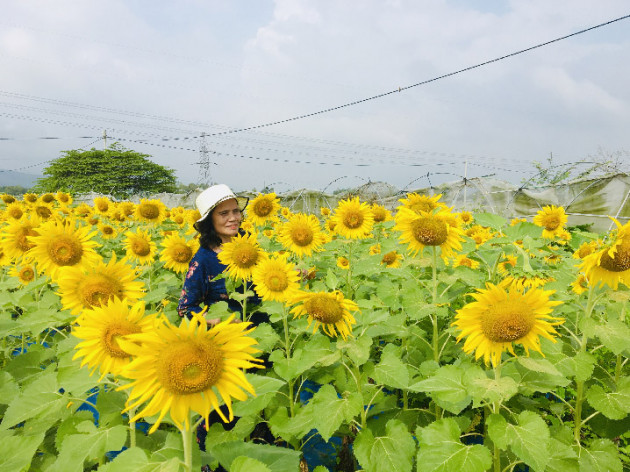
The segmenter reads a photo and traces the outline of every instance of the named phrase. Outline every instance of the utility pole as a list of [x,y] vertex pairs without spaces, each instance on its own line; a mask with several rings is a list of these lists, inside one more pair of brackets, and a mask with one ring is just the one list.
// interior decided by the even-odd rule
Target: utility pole
[[199,151],[200,153],[200,159],[199,163],[202,171],[202,177],[203,183],[206,187],[209,185],[210,169],[210,165],[209,154],[205,139],[206,133],[202,131]]
[[465,161],[464,178],[464,209],[466,212],[467,208],[467,173],[468,163],[468,159],[467,157]]
[[106,150],[107,148],[107,133],[105,129],[103,132],[103,136],[104,148],[102,149]]

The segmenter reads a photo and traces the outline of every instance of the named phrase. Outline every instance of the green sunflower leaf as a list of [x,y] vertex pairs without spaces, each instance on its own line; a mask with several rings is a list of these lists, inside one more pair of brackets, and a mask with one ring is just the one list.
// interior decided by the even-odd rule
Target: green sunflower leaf
[[437,404],[444,409],[454,414],[459,414],[471,401],[471,397],[466,386],[464,384],[464,376],[465,370],[459,366],[451,365],[441,366],[431,377],[414,384],[409,387],[411,391],[428,393]]
[[623,467],[619,455],[617,448],[611,441],[603,439],[596,439],[591,444],[589,448],[579,448],[579,472],[622,472]]
[[374,436],[371,430],[366,428],[360,431],[355,440],[354,445],[355,456],[365,472],[380,472],[384,471],[395,472],[411,472],[416,444],[404,423],[398,420],[392,419],[387,423],[385,436]]
[[407,388],[409,385],[409,373],[405,364],[401,359],[401,348],[393,344],[387,344],[383,350],[380,361],[374,368],[373,379],[379,384],[397,388]]
[[590,405],[599,411],[608,418],[615,420],[620,420],[626,417],[630,412],[630,377],[624,377],[619,381],[616,392],[605,392],[603,388],[599,385],[594,385],[590,387],[586,394],[586,398]]
[[32,458],[44,438],[44,433],[28,436],[14,436],[4,437],[0,443],[0,470],[5,471],[18,471],[29,470]]
[[538,414],[530,411],[523,411],[518,416],[518,425],[510,424],[500,415],[492,414],[487,421],[489,437],[500,449],[505,449],[509,446],[510,450],[520,459],[535,470],[544,470],[549,460],[550,433],[546,423]]
[[490,451],[482,445],[465,445],[460,442],[461,431],[454,418],[446,418],[437,421],[426,427],[417,429],[416,432],[420,445],[417,456],[417,470],[425,472],[482,472],[488,470],[492,463],[492,457]]

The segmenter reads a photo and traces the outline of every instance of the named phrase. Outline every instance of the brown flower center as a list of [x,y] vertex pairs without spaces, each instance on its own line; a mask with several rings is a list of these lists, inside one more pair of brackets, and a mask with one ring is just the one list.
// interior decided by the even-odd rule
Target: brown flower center
[[251,244],[246,242],[239,242],[235,244],[232,254],[233,264],[240,268],[249,268],[253,266],[258,262],[259,252],[257,248]]
[[15,244],[16,248],[23,252],[27,251],[36,245],[28,241],[28,237],[36,236],[40,235],[28,224],[23,226],[16,232],[15,239]]
[[79,297],[86,308],[90,308],[96,306],[101,306],[114,297],[124,299],[124,287],[118,280],[111,276],[104,274],[89,274],[79,289]]
[[54,199],[54,195],[48,193],[43,195],[42,194],[41,200],[46,203],[51,203]]
[[523,337],[529,333],[533,327],[535,322],[534,314],[529,311],[524,311],[524,307],[520,296],[515,299],[509,299],[503,303],[491,306],[484,315],[481,322],[481,327],[484,334],[487,338],[494,342],[510,342],[515,341]]
[[269,290],[276,292],[281,292],[285,290],[288,286],[289,281],[285,272],[279,269],[272,269],[265,277],[265,284]]
[[559,217],[555,215],[549,215],[544,219],[544,223],[545,229],[549,231],[553,231],[559,227],[561,223],[561,221]]
[[259,217],[266,217],[272,212],[273,208],[273,203],[269,199],[263,198],[255,203],[252,209],[255,215]]
[[34,270],[30,267],[25,267],[20,270],[19,275],[19,279],[25,282],[29,282],[33,280],[35,275]]
[[179,244],[174,245],[171,251],[171,255],[174,260],[179,263],[188,263],[191,259],[193,255],[192,249],[188,245],[181,243],[177,243]]
[[599,265],[606,270],[613,272],[623,272],[630,269],[630,242],[617,246],[615,254],[612,258],[608,255],[608,251],[603,252]]
[[141,216],[149,220],[154,220],[158,218],[160,213],[158,205],[151,203],[144,202],[138,207],[138,211]]
[[46,206],[40,205],[35,208],[35,213],[39,216],[44,219],[49,219],[52,215],[52,211]]
[[143,257],[149,255],[151,248],[149,242],[143,239],[139,238],[132,241],[131,246],[131,250],[135,255]]
[[103,333],[101,343],[102,346],[109,356],[117,358],[126,358],[130,356],[128,353],[121,349],[118,343],[118,338],[125,335],[138,333],[142,330],[135,324],[127,321],[120,321],[122,322],[108,324]]
[[172,394],[183,395],[198,393],[208,389],[215,385],[220,378],[224,365],[223,354],[219,347],[211,340],[184,341],[164,349],[158,360],[157,373],[160,382],[165,389]]
[[390,265],[396,262],[397,258],[397,254],[396,251],[392,251],[387,253],[382,257],[382,263],[383,263],[389,266]]
[[428,217],[422,217],[413,221],[411,229],[414,237],[417,241],[426,246],[438,246],[442,244],[447,240],[448,232],[447,226],[441,219],[430,216]]
[[331,324],[336,323],[343,318],[343,309],[339,303],[335,298],[321,294],[315,294],[304,302],[305,309],[310,316],[317,321],[327,324]]
[[305,247],[310,245],[314,238],[313,232],[310,228],[302,226],[304,227],[299,227],[291,229],[291,238],[294,243],[298,246]]
[[12,207],[7,210],[7,213],[10,218],[18,220],[22,217],[24,213],[21,208],[17,207]]
[[59,236],[55,239],[49,242],[47,249],[48,255],[55,265],[60,266],[73,266],[81,261],[83,250],[81,243],[77,240],[69,235],[64,234]]
[[342,222],[344,226],[350,229],[354,229],[359,228],[363,224],[364,218],[363,213],[356,211],[349,211],[344,214]]

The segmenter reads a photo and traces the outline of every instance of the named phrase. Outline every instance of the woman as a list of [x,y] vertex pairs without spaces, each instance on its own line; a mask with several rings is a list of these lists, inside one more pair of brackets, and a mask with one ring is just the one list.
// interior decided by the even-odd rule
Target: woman
[[[224,243],[230,242],[239,232],[242,214],[249,200],[245,197],[237,197],[227,185],[219,184],[208,188],[197,197],[196,205],[202,217],[193,225],[200,234],[200,247],[191,261],[184,283],[178,306],[179,315],[191,318],[193,313],[202,312],[202,303],[207,307],[219,301],[227,301],[230,311],[241,312],[242,308],[238,302],[228,297],[224,278],[216,279],[227,267],[219,261],[218,256]],[[251,438],[267,442],[273,442],[273,438],[265,423],[261,423],[254,432]],[[197,440],[201,450],[205,452],[205,440],[207,433],[203,422],[197,429]],[[255,325],[269,321],[268,315],[261,313],[253,313],[249,320]],[[210,416],[210,424],[221,421],[219,416],[214,410]],[[209,328],[221,322],[220,318],[206,319]],[[249,297],[248,304],[259,304],[261,300],[257,297]],[[238,418],[224,425],[225,429],[232,430]],[[223,406],[224,414],[227,415],[227,409]],[[226,469],[219,467],[218,471]]]
[[[231,241],[233,237],[239,234],[243,211],[247,204],[248,199],[244,197],[237,197],[227,185],[221,184],[209,187],[196,198],[196,205],[202,217],[193,225],[200,234],[200,247],[191,261],[190,266],[185,278],[184,285],[179,301],[178,310],[179,315],[191,318],[193,312],[197,313],[202,311],[202,304],[208,307],[212,304],[221,301],[226,301],[231,311],[241,312],[241,305],[235,300],[229,298],[226,290],[225,279],[215,280],[227,267],[218,260],[218,254],[222,248],[222,244]],[[220,317],[207,320],[208,326],[213,326],[220,322]],[[267,320],[256,318],[251,320],[255,325]],[[247,301],[258,305],[260,300],[256,297]]]

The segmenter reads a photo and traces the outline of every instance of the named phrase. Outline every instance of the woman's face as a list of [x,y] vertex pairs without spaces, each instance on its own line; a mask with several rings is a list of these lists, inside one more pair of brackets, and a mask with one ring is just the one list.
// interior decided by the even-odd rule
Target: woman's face
[[223,242],[230,242],[232,238],[238,234],[242,217],[242,215],[237,202],[236,199],[230,199],[219,204],[213,211],[211,216],[213,225],[216,232]]

